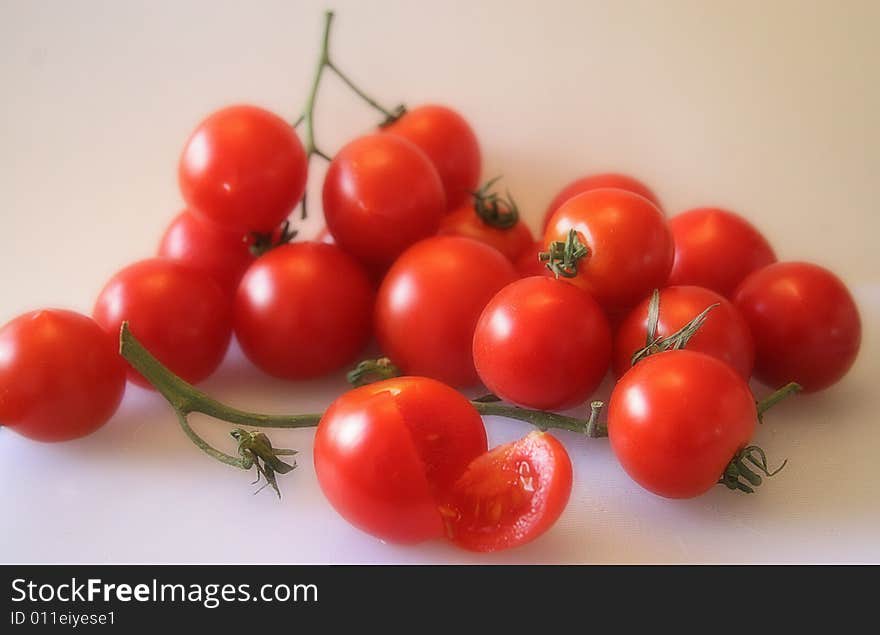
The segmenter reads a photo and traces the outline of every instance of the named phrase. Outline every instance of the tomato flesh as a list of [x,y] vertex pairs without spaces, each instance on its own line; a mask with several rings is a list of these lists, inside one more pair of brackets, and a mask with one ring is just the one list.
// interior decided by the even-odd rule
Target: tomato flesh
[[572,484],[572,465],[564,446],[550,434],[534,432],[520,440],[500,446],[474,460],[454,486],[450,500],[442,509],[447,536],[458,545],[472,551],[487,552],[516,547],[530,542],[548,530],[560,516],[570,496]]

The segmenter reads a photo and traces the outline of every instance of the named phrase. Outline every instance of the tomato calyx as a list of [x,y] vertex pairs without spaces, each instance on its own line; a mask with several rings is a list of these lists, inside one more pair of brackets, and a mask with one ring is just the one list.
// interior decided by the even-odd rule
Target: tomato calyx
[[508,189],[506,193],[506,197],[502,198],[498,192],[492,191],[492,187],[503,177],[498,176],[489,180],[477,190],[471,193],[475,213],[488,226],[503,230],[512,228],[519,220],[519,209]]
[[249,248],[251,254],[257,258],[263,255],[274,248],[287,244],[293,241],[299,233],[297,229],[292,228],[289,220],[285,220],[278,230],[274,232],[261,233],[255,232],[251,234],[252,238],[252,242]]
[[275,474],[287,474],[297,467],[295,460],[290,464],[280,460],[278,456],[292,456],[298,453],[297,450],[274,448],[266,433],[245,430],[237,428],[231,431],[230,435],[238,441],[238,452],[245,470],[252,466],[256,468],[257,474],[257,480],[252,484],[258,484],[261,477],[265,479],[265,483],[253,493],[257,494],[268,486],[272,487],[280,500],[281,496]]
[[349,384],[355,387],[359,387],[387,379],[402,376],[403,372],[386,357],[382,357],[377,359],[364,360],[358,363],[356,367],[347,373],[346,377]]
[[648,309],[646,345],[633,353],[631,360],[632,367],[647,356],[669,350],[679,350],[685,348],[690,339],[699,331],[711,311],[720,306],[720,303],[715,303],[709,306],[675,332],[665,337],[657,337],[659,319],[660,299],[659,289],[654,289]]
[[590,249],[581,242],[575,229],[571,228],[565,241],[553,241],[547,251],[539,253],[539,260],[546,263],[547,268],[557,277],[572,278],[577,276],[579,262],[590,255]]
[[761,474],[765,477],[773,477],[787,465],[787,458],[776,470],[770,471],[766,455],[763,449],[755,445],[750,445],[740,450],[730,462],[718,482],[731,490],[736,490],[746,493],[755,493],[755,487],[761,486],[763,480]]

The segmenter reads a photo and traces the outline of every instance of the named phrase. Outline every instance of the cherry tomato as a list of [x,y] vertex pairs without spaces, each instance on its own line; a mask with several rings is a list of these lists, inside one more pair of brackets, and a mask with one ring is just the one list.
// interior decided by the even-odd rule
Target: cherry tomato
[[545,264],[539,259],[539,254],[544,251],[544,246],[543,241],[537,241],[524,250],[515,262],[515,266],[521,277],[540,276],[552,276],[552,274]]
[[752,437],[757,420],[757,407],[748,386],[732,367],[709,355],[687,350],[674,350],[651,355],[638,363],[622,377],[613,390],[608,409],[608,431],[611,447],[626,472],[645,489],[667,498],[690,498],[702,494],[716,484],[730,462]]
[[118,345],[116,336],[105,331],[89,317],[67,310],[49,309],[23,314],[0,328],[0,423],[26,437],[40,441],[64,441],[86,436],[105,424],[116,411],[124,393],[126,372],[124,363],[117,353]]
[[318,377],[349,364],[366,345],[370,337],[374,295],[373,286],[364,269],[337,246],[323,243],[305,242],[279,246],[259,258],[248,270],[242,280],[235,300],[234,323],[236,336],[245,354],[257,366],[269,374],[288,379],[300,379]]
[[225,108],[214,113],[199,124],[186,143],[179,165],[179,185],[184,198],[190,208],[207,219],[239,233],[270,232],[283,222],[303,196],[307,175],[307,156],[292,126],[276,115],[255,106],[239,105]]
[[171,259],[204,271],[212,276],[230,296],[234,295],[240,280],[245,271],[254,260],[250,250],[251,239],[243,233],[227,230],[223,227],[207,221],[187,211],[182,211],[172,222],[166,230],[160,242],[158,256]]
[[[119,333],[123,321],[128,321],[132,333],[149,351],[172,371],[190,383],[197,383],[212,374],[223,360],[231,338],[231,315],[229,298],[214,279],[204,272],[170,260],[157,258],[141,261],[125,268],[112,277],[98,296],[93,313],[95,320],[109,333]],[[138,385],[152,387],[142,375],[130,367],[129,379]]]
[[607,371],[611,356],[611,332],[601,308],[587,293],[563,281],[542,276],[521,279],[502,289],[488,304],[480,316],[473,339],[473,357],[480,379],[489,390],[503,399],[525,407],[547,410],[563,409],[580,404],[596,389]]
[[643,183],[632,177],[614,173],[605,173],[586,176],[575,180],[564,187],[553,199],[544,215],[543,227],[546,231],[551,217],[555,211],[571,198],[581,193],[597,189],[611,188],[625,190],[643,196],[653,203],[657,208],[663,210],[659,200],[652,190]]
[[674,260],[668,283],[670,285],[694,285],[708,288],[729,298],[739,283],[750,273],[776,261],[776,257],[772,248],[765,238],[745,219],[731,212],[716,208],[699,208],[677,215],[668,221],[674,244]]
[[[748,324],[732,303],[713,291],[696,286],[673,286],[661,290],[659,318],[656,333],[658,337],[666,337],[679,330],[709,306],[719,304],[708,315],[704,323],[687,344],[687,349],[708,354],[730,364],[746,381],[750,377],[754,362],[754,345]],[[632,310],[617,329],[614,344],[613,365],[618,378],[630,369],[632,355],[646,345],[648,315],[650,296]]]
[[476,240],[494,247],[512,262],[516,262],[521,255],[534,244],[534,239],[527,225],[519,220],[511,227],[502,229],[491,225],[481,219],[475,210],[473,203],[466,203],[445,216],[441,222],[439,235],[447,235],[462,236]]
[[610,313],[629,309],[654,289],[665,285],[672,263],[673,253],[672,240],[660,209],[643,197],[620,189],[597,189],[580,194],[570,199],[553,214],[545,235],[545,248],[555,241],[565,241],[571,228],[575,229],[581,242],[589,249],[589,254],[579,262],[576,276],[567,280],[589,292]]
[[438,503],[472,460],[487,451],[486,432],[479,414],[464,396],[439,382],[422,377],[401,377],[367,385],[345,393],[332,404],[321,419],[315,436],[314,461],[318,481],[326,497],[339,514],[356,527],[381,539],[395,542],[412,543],[443,536],[444,528]]
[[421,241],[402,254],[386,275],[379,289],[376,306],[376,335],[385,354],[406,373],[431,377],[454,386],[468,386],[478,382],[472,352],[473,335],[480,314],[494,294],[518,277],[512,264],[497,250],[469,238],[442,236]]
[[356,139],[341,149],[330,163],[323,186],[323,204],[326,223],[336,243],[372,270],[386,268],[411,244],[436,233],[445,210],[445,197],[442,184],[436,170],[426,155],[408,140],[393,135],[377,134]]
[[786,262],[772,264],[749,275],[740,285],[734,295],[734,303],[742,313],[751,328],[756,348],[755,377],[774,388],[792,381],[800,383],[805,392],[818,391],[833,385],[845,375],[856,359],[861,341],[861,321],[854,299],[842,281],[828,270],[813,264],[798,262]]
[[435,105],[425,105],[409,111],[392,124],[384,128],[385,132],[408,139],[424,151],[436,168],[443,185],[446,196],[448,209],[454,209],[466,202],[469,196],[478,186],[481,166],[481,155],[478,141],[469,124],[455,111],[443,106]]
[[551,435],[541,432],[533,432],[522,439],[498,447],[474,460],[454,486],[450,502],[443,510],[449,537],[460,546],[476,552],[490,552],[519,546],[530,542],[551,528],[562,513],[569,499],[572,486],[572,465],[564,446]]

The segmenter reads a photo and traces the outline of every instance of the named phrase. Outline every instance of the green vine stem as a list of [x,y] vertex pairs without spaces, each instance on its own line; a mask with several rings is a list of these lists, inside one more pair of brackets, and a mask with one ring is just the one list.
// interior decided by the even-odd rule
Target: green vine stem
[[796,394],[802,391],[802,386],[795,382],[789,382],[763,399],[757,402],[757,410],[759,422],[763,423],[763,416],[765,412],[777,404],[791,395]]
[[[388,125],[404,114],[406,110],[402,104],[392,111],[383,107],[374,99],[369,96],[348,77],[332,60],[329,49],[331,28],[334,16],[332,10],[324,13],[324,23],[319,56],[311,87],[302,114],[293,125],[297,127],[304,123],[304,144],[309,162],[312,156],[318,156],[327,161],[331,160],[330,156],[319,148],[316,142],[314,126],[314,112],[320,85],[325,70],[331,71],[359,97],[366,103],[384,116],[384,120],[381,125]],[[302,201],[302,219],[307,218],[307,203],[305,195]]]

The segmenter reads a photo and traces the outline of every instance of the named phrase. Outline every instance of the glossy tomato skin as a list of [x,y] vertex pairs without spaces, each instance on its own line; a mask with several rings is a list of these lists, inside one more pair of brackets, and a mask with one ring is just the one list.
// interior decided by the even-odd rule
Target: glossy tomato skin
[[319,483],[330,504],[351,524],[381,539],[401,543],[413,543],[442,536],[444,529],[438,503],[470,463],[487,450],[485,429],[478,413],[464,396],[439,382],[422,377],[401,377],[372,384],[347,392],[335,401],[322,417],[315,436],[314,463]]
[[161,239],[157,256],[171,259],[204,271],[212,276],[230,296],[233,296],[240,280],[245,271],[254,260],[250,250],[251,241],[246,234],[228,230],[187,211],[183,211],[171,222]]
[[854,364],[861,342],[861,322],[858,309],[852,296],[841,280],[828,270],[814,264],[799,262],[783,262],[770,265],[751,274],[741,283],[734,295],[734,302],[750,325],[756,345],[755,377],[775,389],[791,381],[799,382],[806,393],[826,389],[841,379]]
[[668,285],[693,285],[708,288],[729,298],[739,283],[751,272],[776,262],[776,256],[771,246],[761,233],[744,218],[732,212],[717,208],[698,208],[676,215],[669,220],[669,227],[673,238],[675,254]]
[[539,254],[544,251],[544,246],[543,241],[536,241],[526,249],[522,253],[516,260],[515,265],[520,277],[541,276],[549,277],[553,275],[544,262],[540,261]]
[[452,210],[465,203],[471,194],[478,187],[481,167],[481,154],[478,141],[471,127],[462,116],[450,108],[438,105],[424,105],[409,111],[392,124],[384,128],[384,132],[405,138],[419,147],[428,157],[434,165],[442,182],[448,209]]
[[747,384],[730,366],[711,356],[689,350],[678,350],[655,354],[641,361],[623,376],[613,390],[608,407],[608,431],[611,447],[625,471],[646,490],[668,498],[691,498],[706,492],[717,483],[728,464],[753,436],[757,420],[756,404]]
[[501,289],[518,277],[512,264],[494,248],[468,238],[440,236],[419,242],[401,255],[386,275],[379,289],[376,306],[376,333],[381,349],[404,373],[434,378],[454,386],[468,386],[478,383],[472,352],[473,335],[479,316],[491,298]]
[[572,465],[564,446],[551,435],[541,432],[533,432],[522,439],[498,447],[474,460],[454,486],[450,501],[443,511],[448,536],[458,545],[466,549],[479,552],[489,552],[516,547],[532,541],[550,529],[562,513],[569,499],[572,486]]
[[[738,309],[728,300],[714,291],[694,286],[673,286],[662,289],[660,293],[660,307],[657,336],[666,337],[679,330],[713,303],[719,305],[710,312],[705,322],[687,344],[687,349],[708,354],[732,366],[744,380],[748,380],[751,375],[755,356],[753,339],[748,325]],[[616,376],[620,377],[631,368],[632,355],[646,345],[648,313],[650,302],[649,296],[633,309],[617,329],[614,341],[613,366]]]
[[602,173],[579,178],[569,183],[554,197],[544,215],[543,226],[545,230],[550,219],[557,209],[570,199],[581,193],[597,189],[611,188],[625,190],[640,195],[652,202],[658,209],[662,209],[659,199],[651,189],[639,180],[626,175],[615,173]]
[[640,195],[618,189],[596,189],[577,195],[562,205],[552,216],[545,235],[544,243],[546,248],[554,241],[565,241],[571,228],[575,229],[581,241],[591,253],[579,262],[577,276],[565,279],[587,291],[611,314],[630,309],[654,289],[665,285],[672,264],[673,254],[672,240],[663,215],[655,205]]
[[[93,312],[94,319],[109,333],[119,333],[122,323],[128,320],[132,333],[147,349],[173,372],[191,383],[198,383],[213,373],[223,360],[231,338],[231,315],[229,298],[216,281],[206,273],[171,260],[155,258],[138,262],[123,269],[111,278],[98,296]],[[129,367],[129,379],[138,385],[151,387],[144,377]]]
[[3,426],[31,439],[48,442],[65,441],[85,436],[103,426],[116,411],[124,393],[126,372],[122,359],[118,356],[118,337],[105,331],[92,319],[72,311],[47,309],[21,315],[0,328],[0,420]]
[[273,113],[251,105],[236,105],[219,110],[200,123],[187,142],[180,160],[178,175],[181,192],[191,210],[209,220],[236,232],[270,232],[284,221],[304,195],[307,173],[307,156],[292,126]]
[[373,285],[363,267],[337,246],[324,243],[304,242],[284,245],[270,251],[254,262],[243,277],[235,299],[234,326],[236,336],[245,354],[257,367],[274,376],[287,379],[302,379],[318,377],[341,368],[355,360],[370,338],[374,297]]
[[389,265],[409,246],[436,233],[446,205],[442,184],[436,170],[426,155],[412,143],[395,135],[375,134],[355,139],[340,150],[330,163],[323,186],[323,207],[327,226],[337,244],[372,270],[382,270]]
[[463,236],[493,246],[512,262],[516,263],[519,257],[534,244],[534,239],[528,227],[522,220],[518,220],[512,227],[503,229],[490,225],[482,220],[474,209],[473,203],[466,203],[443,217],[438,234],[443,235]]
[[609,366],[611,355],[611,331],[600,306],[584,291],[561,280],[541,276],[522,279],[507,286],[494,296],[481,314],[473,339],[474,360],[480,379],[491,392],[503,399],[524,407],[545,410],[565,409],[583,403],[601,382]]

